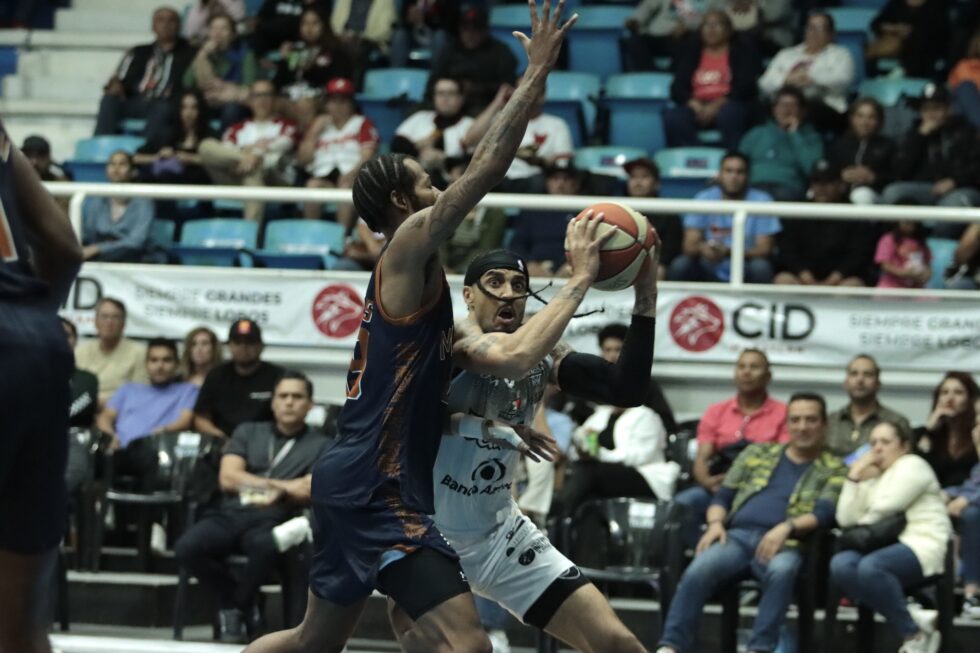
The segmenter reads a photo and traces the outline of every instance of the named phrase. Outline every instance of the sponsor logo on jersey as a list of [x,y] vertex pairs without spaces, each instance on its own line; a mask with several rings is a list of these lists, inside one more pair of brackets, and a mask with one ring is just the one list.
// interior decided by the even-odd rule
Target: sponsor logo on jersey
[[552,547],[547,539],[542,537],[531,542],[530,546],[518,557],[518,563],[523,566],[528,566],[535,560],[537,553],[542,553]]
[[559,579],[566,580],[573,580],[577,579],[582,576],[582,574],[579,568],[574,566],[565,570],[559,577]]
[[501,483],[496,485],[488,485],[481,489],[478,485],[474,484],[470,485],[465,483],[461,483],[448,474],[441,480],[440,484],[447,487],[451,491],[467,497],[471,496],[482,495],[491,496],[503,491],[509,492],[511,488],[512,482]]
[[481,462],[471,474],[471,480],[477,482],[481,480],[490,483],[498,482],[505,477],[507,470],[506,466],[497,458],[491,458]]

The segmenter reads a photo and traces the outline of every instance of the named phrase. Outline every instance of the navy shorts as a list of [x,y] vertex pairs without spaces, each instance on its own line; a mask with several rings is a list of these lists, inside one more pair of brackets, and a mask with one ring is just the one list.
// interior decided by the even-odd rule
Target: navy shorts
[[378,585],[377,576],[383,562],[391,562],[422,549],[430,549],[445,556],[458,566],[458,557],[434,524],[430,516],[407,508],[403,505],[396,487],[378,490],[365,507],[340,507],[327,504],[314,498],[314,555],[310,576],[310,590],[320,599],[341,605],[349,605],[370,595]]
[[66,504],[65,466],[67,453],[70,380],[74,366],[74,358],[59,320],[54,312],[0,303],[0,549],[22,554],[38,554],[54,548],[61,540],[65,530]]

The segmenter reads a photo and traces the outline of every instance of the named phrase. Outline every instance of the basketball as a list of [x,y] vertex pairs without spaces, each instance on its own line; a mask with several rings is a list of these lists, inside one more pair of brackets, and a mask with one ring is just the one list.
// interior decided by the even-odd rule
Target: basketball
[[[603,213],[602,223],[598,226],[598,236],[614,226],[619,228],[618,232],[601,246],[599,273],[591,287],[605,291],[616,291],[630,287],[648,265],[651,248],[657,243],[657,234],[644,216],[624,205],[610,202],[594,204],[581,212],[572,220],[580,220],[591,210],[596,214]],[[566,245],[566,258],[568,253]]]

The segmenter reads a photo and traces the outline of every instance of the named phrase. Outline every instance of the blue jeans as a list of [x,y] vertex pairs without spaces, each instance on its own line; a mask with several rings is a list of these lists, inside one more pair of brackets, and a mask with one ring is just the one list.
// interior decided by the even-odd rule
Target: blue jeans
[[776,650],[788,606],[791,601],[797,575],[803,557],[798,550],[783,549],[765,565],[755,558],[755,551],[766,530],[734,529],[728,530],[726,544],[715,544],[706,551],[696,557],[684,573],[668,612],[660,645],[669,646],[682,653],[694,650],[698,624],[704,605],[716,592],[732,582],[750,574],[762,583],[761,596],[748,650],[771,652]]
[[897,543],[864,555],[852,550],[837,553],[831,560],[831,580],[853,601],[864,604],[883,616],[904,637],[909,637],[920,631],[908,611],[904,589],[923,580],[922,568],[913,552],[907,545]]
[[[712,282],[721,281],[716,274],[713,269],[702,263],[699,258],[679,255],[670,264],[667,271],[667,278],[672,281],[705,281]],[[745,260],[744,282],[763,284],[772,282],[774,274],[771,262],[767,259],[756,257]]]
[[[719,109],[714,125],[721,133],[723,147],[728,150],[737,150],[742,135],[747,131],[751,114],[751,103],[734,100],[729,100]],[[686,106],[672,106],[665,109],[662,114],[668,147],[680,147],[701,145],[697,134],[699,127],[693,110]]]
[[976,85],[968,81],[959,83],[952,91],[954,104],[966,119],[977,128],[980,128],[980,90]]
[[962,563],[961,575],[965,583],[980,583],[980,506],[974,504],[965,509],[959,519],[959,529],[961,537],[960,546],[960,555]]
[[686,508],[686,514],[682,516],[681,537],[683,543],[686,548],[695,548],[701,536],[701,529],[706,519],[706,512],[713,497],[712,493],[701,485],[695,485],[675,494],[674,502]]

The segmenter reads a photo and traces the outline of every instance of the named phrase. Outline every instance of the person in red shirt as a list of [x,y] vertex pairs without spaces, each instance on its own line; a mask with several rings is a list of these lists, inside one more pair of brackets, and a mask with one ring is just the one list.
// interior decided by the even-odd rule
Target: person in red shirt
[[789,438],[786,421],[787,409],[785,404],[768,395],[768,386],[772,377],[768,359],[764,352],[756,349],[744,349],[737,359],[734,378],[737,392],[732,398],[709,406],[699,422],[697,430],[697,454],[693,465],[692,474],[697,484],[677,494],[674,501],[688,508],[682,535],[686,547],[694,548],[700,536],[700,528],[704,524],[705,514],[713,495],[721,485],[731,464],[744,447],[751,443],[787,442]]
[[740,138],[750,123],[752,104],[758,93],[756,82],[762,71],[760,56],[754,44],[749,40],[734,34],[731,19],[724,11],[713,10],[706,13],[700,29],[700,37],[677,51],[672,64],[673,79],[670,96],[675,105],[662,112],[668,147],[699,145],[697,130],[715,128],[721,131],[723,147],[730,150],[736,149]]

